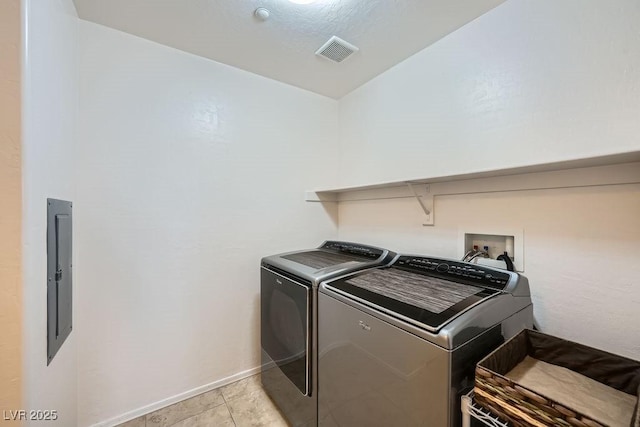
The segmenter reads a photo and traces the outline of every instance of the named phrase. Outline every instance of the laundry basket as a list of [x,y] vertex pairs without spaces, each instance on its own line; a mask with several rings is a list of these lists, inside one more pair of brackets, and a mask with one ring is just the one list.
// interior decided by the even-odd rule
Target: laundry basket
[[551,426],[578,427],[640,427],[638,397],[640,393],[640,362],[531,330],[524,330],[490,354],[477,364],[474,390],[477,403],[517,427],[524,426],[546,427]]

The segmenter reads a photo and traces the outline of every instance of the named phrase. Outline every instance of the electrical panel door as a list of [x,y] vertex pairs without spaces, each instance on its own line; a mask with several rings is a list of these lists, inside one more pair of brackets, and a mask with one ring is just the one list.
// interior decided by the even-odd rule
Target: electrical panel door
[[47,199],[47,345],[47,364],[50,364],[56,354],[72,330],[72,202],[53,199]]

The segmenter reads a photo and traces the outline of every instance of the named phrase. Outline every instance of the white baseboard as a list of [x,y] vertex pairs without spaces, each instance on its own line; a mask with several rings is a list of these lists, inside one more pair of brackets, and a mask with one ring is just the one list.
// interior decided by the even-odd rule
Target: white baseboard
[[153,403],[107,420],[92,425],[91,427],[113,427],[141,416],[181,401],[206,392],[226,385],[253,375],[260,372],[261,367],[259,366],[232,375],[205,385],[201,386]]

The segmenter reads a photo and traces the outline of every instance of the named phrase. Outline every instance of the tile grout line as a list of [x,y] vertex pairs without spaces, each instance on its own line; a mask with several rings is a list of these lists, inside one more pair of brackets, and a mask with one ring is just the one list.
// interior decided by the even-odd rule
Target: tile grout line
[[234,418],[230,408],[226,402],[225,401],[225,406],[226,406],[232,421],[234,425],[234,427],[237,427],[237,424],[235,419]]
[[220,391],[220,393],[223,399],[225,407],[229,413],[229,414],[234,425],[234,427],[237,427],[236,421],[233,416],[233,413],[231,412],[231,408],[229,407],[227,399],[222,391]]
[[222,395],[224,402],[225,400],[225,405],[227,408],[231,417],[233,423],[235,427],[237,427],[237,423],[232,412],[227,399],[221,391],[221,395]]

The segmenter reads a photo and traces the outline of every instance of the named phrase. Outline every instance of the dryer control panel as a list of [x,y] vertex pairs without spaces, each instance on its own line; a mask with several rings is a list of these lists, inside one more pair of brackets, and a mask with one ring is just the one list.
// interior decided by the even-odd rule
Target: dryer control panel
[[380,257],[384,252],[382,249],[369,246],[346,242],[334,241],[326,241],[321,247],[321,249],[327,249],[349,254],[368,258],[372,259],[376,259]]

